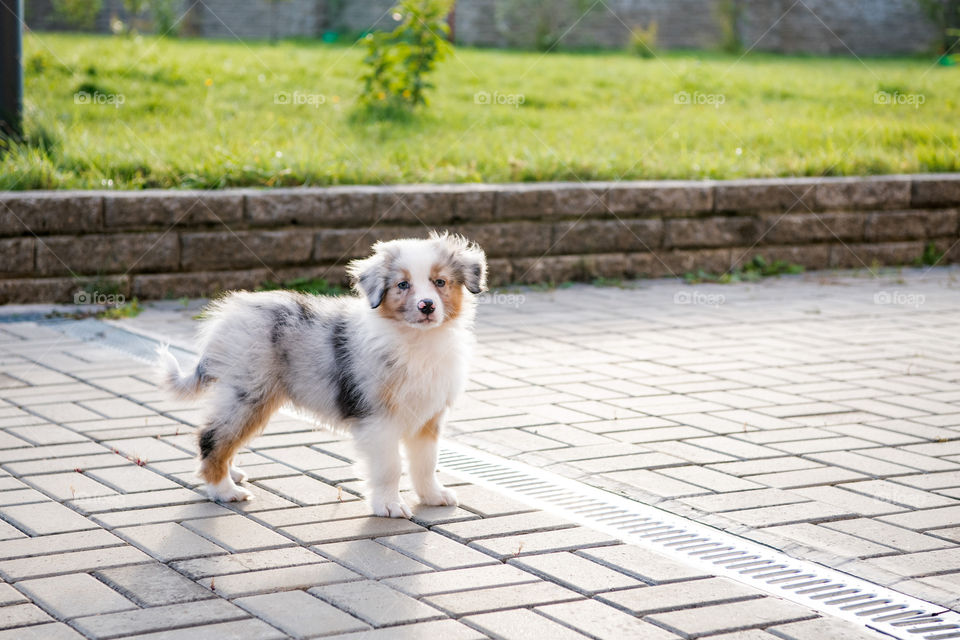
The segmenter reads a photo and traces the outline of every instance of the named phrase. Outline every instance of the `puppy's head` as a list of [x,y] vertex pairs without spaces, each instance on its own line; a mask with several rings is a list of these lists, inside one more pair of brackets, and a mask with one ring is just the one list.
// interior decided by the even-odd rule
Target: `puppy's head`
[[356,289],[382,316],[415,328],[426,329],[434,328],[455,319],[461,314],[465,292],[476,295],[486,288],[486,260],[484,252],[475,244],[469,242],[461,236],[433,232],[427,240],[405,239],[376,243],[373,247],[373,256],[351,262],[348,268]]

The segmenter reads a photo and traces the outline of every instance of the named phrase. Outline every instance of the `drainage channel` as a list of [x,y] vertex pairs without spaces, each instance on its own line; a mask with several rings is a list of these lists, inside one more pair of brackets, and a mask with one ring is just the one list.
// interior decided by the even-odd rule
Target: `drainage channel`
[[[795,559],[777,550],[666,511],[612,494],[528,465],[497,457],[447,440],[440,451],[439,469],[469,482],[487,487],[539,509],[553,512],[575,522],[719,576],[723,576],[775,596],[900,639],[943,640],[960,638],[960,614],[813,562]],[[52,320],[42,322],[75,338],[111,347],[145,361],[153,361],[156,347],[164,338],[123,329],[100,321],[88,319],[77,321]],[[179,346],[170,348],[184,363],[196,358],[196,354]]]

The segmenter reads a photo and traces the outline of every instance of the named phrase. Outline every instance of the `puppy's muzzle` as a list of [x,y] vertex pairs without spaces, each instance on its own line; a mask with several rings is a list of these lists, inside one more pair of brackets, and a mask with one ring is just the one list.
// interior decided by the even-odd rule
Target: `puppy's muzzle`
[[417,307],[424,315],[428,316],[434,312],[436,308],[433,301],[430,299],[422,299],[418,302]]

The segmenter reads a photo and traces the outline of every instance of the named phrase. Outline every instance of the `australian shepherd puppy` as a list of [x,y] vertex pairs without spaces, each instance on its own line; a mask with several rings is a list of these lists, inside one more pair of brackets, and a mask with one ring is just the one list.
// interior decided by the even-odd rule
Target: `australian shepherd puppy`
[[209,306],[201,331],[202,353],[193,371],[184,374],[171,354],[161,349],[161,363],[164,386],[183,399],[208,392],[208,414],[198,434],[201,476],[211,499],[222,501],[248,500],[253,495],[240,485],[247,476],[233,464],[237,451],[261,431],[272,414],[286,402],[315,414],[325,424],[352,435],[361,461],[367,469],[368,499],[377,516],[409,517],[413,514],[398,492],[401,473],[400,443],[406,448],[410,480],[423,505],[457,505],[456,494],[436,480],[438,441],[446,413],[465,384],[476,304],[472,297],[486,288],[486,263],[484,251],[459,236],[433,233],[428,240],[406,239],[375,243],[371,257],[352,262],[348,268],[357,296],[323,297],[283,291],[231,294]]

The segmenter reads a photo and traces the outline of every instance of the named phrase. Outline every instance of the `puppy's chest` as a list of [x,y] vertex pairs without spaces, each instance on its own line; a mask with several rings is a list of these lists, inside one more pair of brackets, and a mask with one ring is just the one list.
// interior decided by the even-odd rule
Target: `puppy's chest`
[[463,358],[459,350],[427,349],[423,350],[399,354],[392,367],[386,384],[385,399],[405,422],[418,426],[453,403],[462,385],[465,372]]

